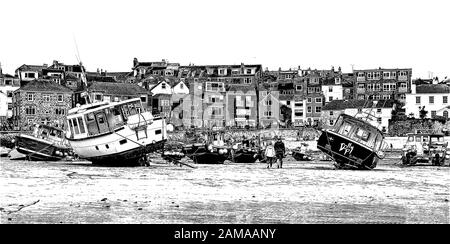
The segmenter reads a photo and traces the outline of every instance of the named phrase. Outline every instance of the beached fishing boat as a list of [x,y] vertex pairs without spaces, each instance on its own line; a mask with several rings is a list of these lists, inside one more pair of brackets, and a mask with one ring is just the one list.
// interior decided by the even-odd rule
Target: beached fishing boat
[[225,160],[230,159],[230,149],[225,145],[224,140],[224,133],[219,131],[208,131],[208,132],[202,142],[190,143],[183,146],[182,152],[196,163],[199,164],[223,164]]
[[146,154],[163,149],[166,138],[166,131],[165,120],[158,116],[153,116],[150,111],[145,111],[139,98],[125,100],[120,102],[101,102],[82,105],[68,111],[66,128],[67,128],[66,136],[75,153],[81,158],[86,159],[96,164],[130,165],[145,164],[147,159]]
[[302,142],[302,146],[294,149],[292,151],[292,156],[295,160],[300,161],[309,161],[313,160],[313,159],[312,155],[308,152],[307,151],[305,147],[309,145],[307,144],[303,144]]
[[375,126],[373,116],[368,113],[353,117],[345,114],[341,114],[332,129],[322,131],[322,133],[317,142],[317,147],[334,161],[337,168],[372,169],[376,167],[378,160],[384,158],[383,148],[385,148],[384,137],[383,133]]
[[21,134],[17,135],[14,141],[15,145],[17,151],[25,155],[27,159],[32,160],[36,160],[55,161],[63,159],[67,156],[72,155],[72,151],[69,144],[65,138],[64,131],[60,128],[42,124],[36,124],[33,132],[31,135],[25,134]]

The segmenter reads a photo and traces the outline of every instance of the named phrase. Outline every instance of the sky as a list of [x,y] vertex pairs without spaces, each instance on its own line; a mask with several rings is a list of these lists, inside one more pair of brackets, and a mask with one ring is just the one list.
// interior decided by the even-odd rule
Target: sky
[[54,59],[69,65],[78,63],[77,53],[88,71],[94,71],[98,68],[112,72],[131,71],[134,56],[140,61],[160,61],[164,59],[184,65],[231,64],[260,64],[272,70],[295,68],[307,68],[328,69],[341,66],[344,72],[350,72],[354,69],[379,68],[413,68],[413,78],[428,78],[431,72],[442,80],[446,76],[450,77],[450,4],[448,0],[292,0],[130,0],[79,0],[75,1],[57,0],[1,0],[0,5],[0,60],[4,73],[11,73],[22,64],[51,64]]

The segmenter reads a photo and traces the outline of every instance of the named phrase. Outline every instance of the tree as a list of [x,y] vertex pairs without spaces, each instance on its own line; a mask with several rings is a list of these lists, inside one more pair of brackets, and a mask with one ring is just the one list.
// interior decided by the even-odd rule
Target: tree
[[428,111],[425,110],[425,106],[423,106],[419,111],[419,115],[422,120],[425,119],[428,112]]

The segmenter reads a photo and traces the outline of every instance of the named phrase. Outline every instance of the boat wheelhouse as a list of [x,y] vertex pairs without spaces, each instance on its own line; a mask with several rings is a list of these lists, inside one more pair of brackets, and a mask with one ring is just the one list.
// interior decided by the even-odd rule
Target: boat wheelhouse
[[49,125],[41,124],[36,124],[33,131],[32,135],[24,134],[20,134],[16,136],[15,141],[15,145],[18,152],[26,155],[26,158],[31,160],[58,161],[72,154],[72,151],[69,144],[65,138],[65,133],[61,128],[55,127]]
[[150,111],[145,111],[139,98],[135,98],[119,102],[103,102],[90,104],[79,106],[70,110],[67,117],[67,132],[66,136],[76,154],[81,158],[89,160],[96,164],[134,165],[146,159],[146,154],[163,149],[166,138],[166,133],[165,120],[160,117],[154,117]]
[[372,169],[376,167],[378,160],[384,158],[383,148],[385,148],[384,137],[383,133],[376,127],[368,121],[364,120],[357,116],[353,117],[346,114],[341,114],[338,119],[333,128],[329,130],[324,130],[318,140],[317,145],[318,149],[319,149],[333,159],[337,168],[347,168],[368,169]]

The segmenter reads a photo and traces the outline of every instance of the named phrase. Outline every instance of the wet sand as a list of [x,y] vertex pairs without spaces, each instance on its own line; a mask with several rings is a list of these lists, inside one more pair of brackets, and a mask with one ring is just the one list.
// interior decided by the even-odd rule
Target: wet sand
[[450,223],[449,210],[450,167],[421,166],[401,167],[397,159],[384,160],[372,171],[335,170],[331,163],[326,161],[298,162],[288,157],[282,169],[267,169],[265,165],[260,163],[249,164],[197,165],[190,163],[198,168],[180,167],[157,160],[149,167],[96,167],[87,162],[39,162],[17,161],[1,158],[1,193],[1,223],[196,223],[401,223]]

